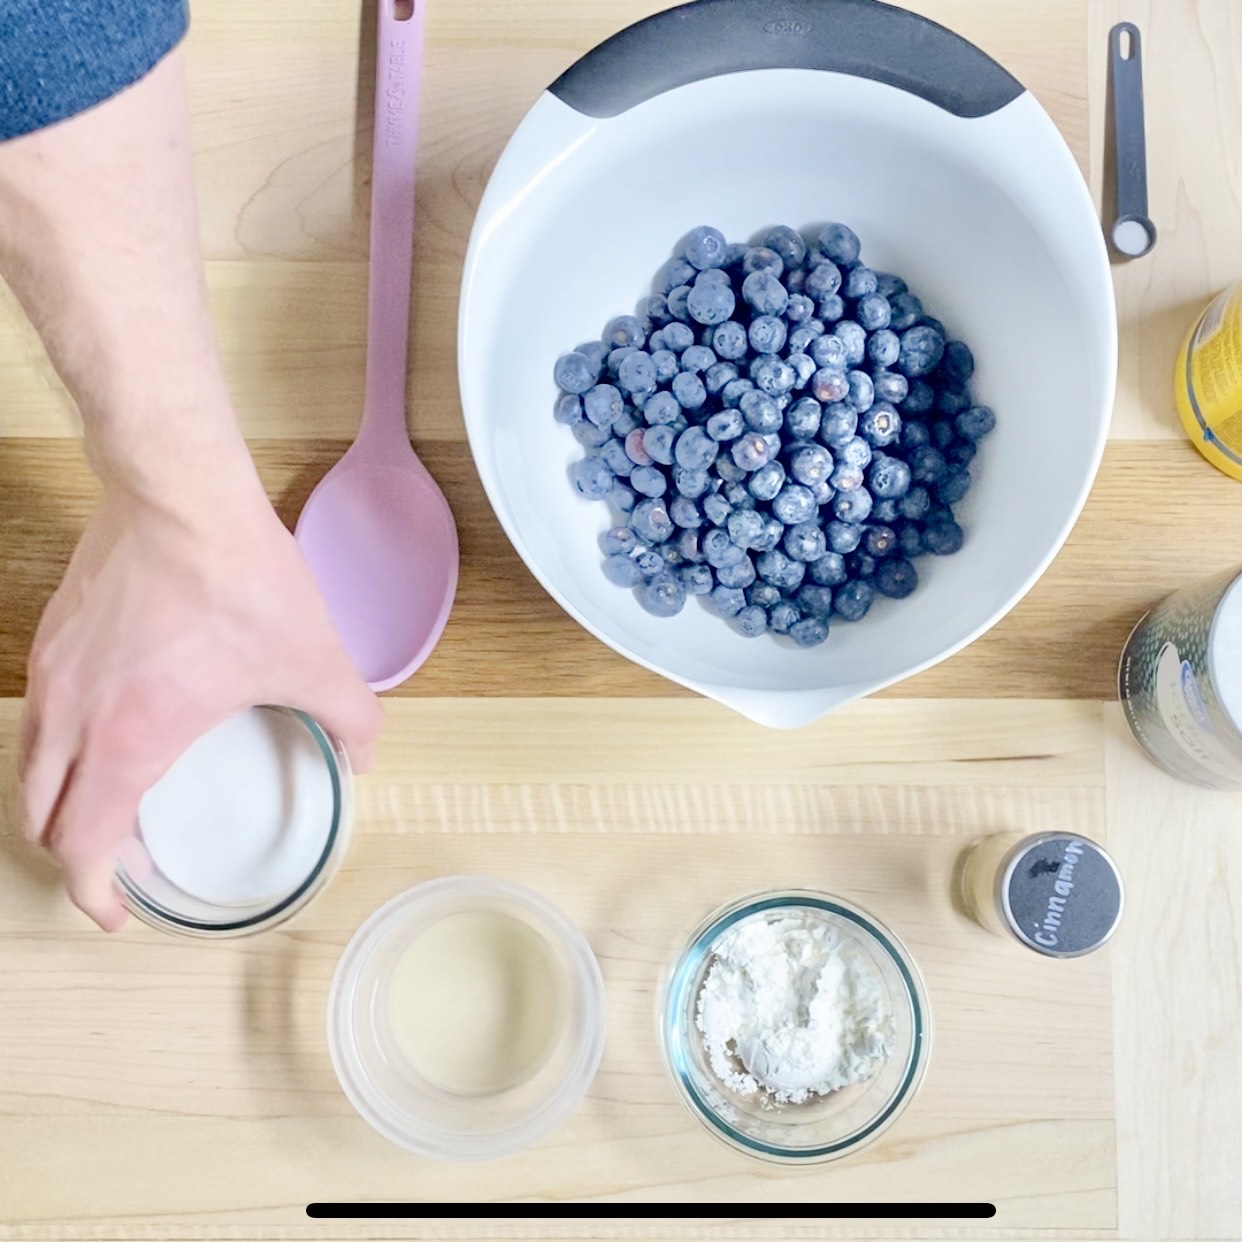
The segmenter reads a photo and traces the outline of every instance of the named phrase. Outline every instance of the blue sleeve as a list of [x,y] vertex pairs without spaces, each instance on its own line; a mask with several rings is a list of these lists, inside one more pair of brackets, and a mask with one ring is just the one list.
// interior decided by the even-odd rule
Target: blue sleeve
[[188,22],[186,0],[0,0],[0,139],[11,138],[61,121],[110,97],[146,75],[184,36]]

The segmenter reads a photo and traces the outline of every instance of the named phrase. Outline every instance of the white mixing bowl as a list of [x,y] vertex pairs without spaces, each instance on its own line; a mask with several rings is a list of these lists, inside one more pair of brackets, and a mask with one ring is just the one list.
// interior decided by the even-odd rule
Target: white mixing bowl
[[[459,374],[466,424],[478,471],[501,524],[531,571],[567,612],[618,653],[769,726],[794,727],[945,659],[995,624],[1028,591],[1060,549],[1084,503],[1103,449],[1115,390],[1116,323],[1107,253],[1095,210],[1074,159],[1047,114],[1014,78],[967,41],[917,15],[869,0],[699,0],[635,24],[584,56],[536,102],[503,153],[481,203],[465,263],[459,325]],[[976,355],[975,397],[995,408],[999,425],[978,453],[975,486],[958,513],[968,537],[959,555],[919,560],[920,586],[906,601],[880,600],[862,623],[835,623],[826,643],[806,650],[770,636],[746,639],[694,599],[675,619],[655,619],[603,576],[597,537],[610,523],[608,505],[577,498],[565,472],[584,451],[552,417],[554,361],[618,314],[632,312],[679,237],[704,222],[741,241],[778,222],[800,227],[841,220],[859,233],[868,265],[898,274]]]

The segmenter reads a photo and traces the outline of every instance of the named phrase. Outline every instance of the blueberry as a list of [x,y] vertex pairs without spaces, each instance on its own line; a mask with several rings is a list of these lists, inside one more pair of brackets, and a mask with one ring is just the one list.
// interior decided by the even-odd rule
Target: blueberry
[[610,491],[606,500],[622,514],[629,514],[634,508],[637,501],[637,495],[630,487],[618,481]]
[[780,589],[765,581],[757,581],[746,590],[746,597],[749,605],[765,609],[772,608],[783,599]]
[[649,578],[665,570],[666,564],[661,554],[651,549],[644,549],[633,558],[644,578]]
[[927,550],[924,543],[922,527],[916,522],[911,521],[903,524],[899,530],[899,544],[903,556],[909,559],[913,559],[925,554]]
[[693,286],[714,283],[724,286],[731,287],[731,277],[721,268],[711,268],[698,271],[693,281]]
[[877,272],[877,291],[887,298],[891,298],[895,295],[906,292],[908,286],[904,280],[890,273]]
[[[671,427],[664,425],[648,427],[643,434],[643,447],[651,461],[667,466],[673,463],[673,446],[675,435]],[[649,495],[657,495],[662,493],[648,491],[634,482],[633,486]]]
[[868,466],[872,459],[872,448],[861,436],[856,436],[840,446],[836,455],[839,462],[864,468]]
[[874,590],[869,583],[862,581],[852,581],[846,583],[834,592],[834,614],[845,621],[853,622],[861,620],[870,608],[874,597]]
[[627,392],[632,393],[653,389],[656,382],[656,367],[650,355],[640,350],[635,350],[624,358],[617,370],[617,377],[620,388]]
[[755,509],[740,509],[731,513],[726,523],[726,528],[729,538],[738,546],[744,549],[754,548],[756,541],[761,538],[765,523],[764,518]]
[[723,234],[718,230],[709,226],[699,226],[691,231],[686,237],[683,248],[686,259],[695,268],[701,270],[723,266],[725,261],[728,244]]
[[921,323],[905,331],[901,337],[901,348],[897,368],[909,377],[914,378],[930,373],[939,362],[944,350],[944,336],[933,327]]
[[752,472],[747,482],[748,491],[755,500],[762,502],[769,502],[779,493],[786,480],[786,472],[780,461],[772,461]]
[[795,294],[790,297],[784,313],[786,319],[790,324],[797,325],[809,320],[814,314],[815,305],[813,299],[803,294]]
[[570,393],[562,393],[557,400],[554,411],[554,417],[558,423],[571,427],[582,421],[583,415],[582,405],[578,396]]
[[771,503],[773,515],[787,526],[809,521],[816,516],[817,506],[813,495],[807,487],[796,483],[787,483],[781,490]]
[[773,606],[769,613],[769,625],[773,632],[782,634],[787,633],[801,620],[801,614],[795,606],[787,602],[782,602]]
[[596,369],[596,374],[601,373],[611,348],[601,340],[594,340],[578,345],[574,351],[585,356]]
[[624,409],[624,400],[619,390],[611,384],[600,384],[590,389],[583,399],[583,408],[587,418],[595,425],[602,428],[611,428]]
[[816,618],[806,618],[793,624],[789,627],[788,634],[799,647],[807,648],[820,644],[826,640],[830,628],[823,620]]
[[795,440],[812,440],[821,428],[822,409],[818,401],[811,397],[805,397],[793,403],[784,413],[783,418],[784,430]]
[[976,441],[989,433],[994,429],[996,421],[994,413],[990,407],[983,405],[977,405],[958,415],[954,425],[959,435],[971,441]]
[[747,392],[753,390],[755,386],[750,379],[743,377],[739,378],[729,382],[720,393],[720,400],[723,407],[727,409],[739,407],[741,399]]
[[912,478],[910,466],[904,461],[890,455],[876,453],[873,458],[867,477],[868,486],[873,496],[882,500],[898,500],[907,495],[910,490]]
[[896,531],[887,525],[872,525],[867,528],[862,543],[863,550],[868,554],[878,559],[891,555],[898,547],[898,537]]
[[971,402],[969,391],[964,387],[951,385],[941,388],[936,397],[935,408],[939,413],[954,417],[970,408]]
[[674,539],[661,545],[654,550],[662,557],[666,567],[681,565],[685,559],[678,545],[678,540]]
[[893,557],[884,561],[877,570],[874,580],[875,589],[881,594],[894,599],[903,599],[909,596],[916,588],[918,581],[917,571],[908,559]]
[[592,387],[598,378],[601,369],[581,353],[571,352],[558,359],[554,369],[554,380],[564,393],[580,395]]
[[683,323],[671,323],[664,330],[664,340],[666,348],[675,353],[679,354],[694,344],[695,339],[693,330],[687,325]]
[[[860,264],[850,270],[845,280],[843,292],[846,297],[852,300],[861,300],[876,293],[878,285],[878,280],[875,272],[864,265]],[[887,324],[876,324],[878,328]]]
[[842,273],[835,263],[830,261],[821,261],[810,269],[807,275],[804,287],[806,295],[818,303],[822,300],[836,295],[842,284]]
[[752,349],[761,354],[775,354],[784,347],[787,337],[787,329],[783,320],[769,314],[763,314],[752,319],[749,329],[748,338]]
[[724,525],[733,509],[720,494],[710,494],[702,502],[703,512],[708,521],[718,527]]
[[743,395],[738,407],[747,428],[751,431],[766,435],[778,430],[783,425],[783,415],[772,398],[760,391],[756,390]]
[[699,376],[691,372],[681,372],[672,380],[671,387],[672,394],[683,409],[697,409],[702,406],[707,396],[705,386]]
[[603,343],[613,350],[622,347],[640,347],[645,343],[646,335],[640,321],[634,315],[623,315],[614,318],[608,322],[602,335]]
[[963,499],[971,487],[972,479],[969,469],[963,465],[955,465],[948,468],[944,477],[937,490],[938,499],[945,505],[955,505]]
[[699,507],[694,500],[688,497],[678,494],[669,504],[669,515],[674,524],[680,528],[691,530],[697,529],[702,525],[703,519]]
[[829,223],[819,234],[814,245],[814,251],[835,263],[850,264],[857,262],[860,251],[860,243],[856,234],[843,223]]
[[782,278],[789,295],[800,294],[804,291],[806,272],[804,268],[798,268],[791,271],[787,269]]
[[742,263],[747,252],[750,248],[748,244],[739,242],[727,245],[723,267],[730,269],[740,269]]
[[863,523],[870,514],[873,504],[871,494],[863,487],[838,493],[833,502],[833,511],[838,520],[846,522]]
[[797,231],[787,226],[780,225],[770,228],[762,237],[760,244],[779,255],[785,267],[790,269],[799,267],[806,258],[807,248],[803,239]]
[[[671,318],[668,310],[666,297],[661,293],[655,293],[642,300],[640,305],[641,317],[647,319],[654,327],[658,328],[669,322]],[[650,344],[651,339],[649,335],[648,340],[649,347],[654,348]]]
[[721,615],[728,618],[738,615],[746,605],[745,595],[742,589],[729,587],[721,585],[714,588],[710,593],[711,602],[716,611]]
[[620,367],[625,358],[634,353],[639,352],[635,346],[622,346],[614,349],[609,353],[606,365],[609,374],[614,378],[618,375]]
[[976,441],[958,439],[953,441],[944,451],[947,460],[951,465],[968,466],[975,458],[978,451],[978,445]]
[[780,545],[781,539],[785,539],[785,524],[778,518],[769,518],[764,524],[764,534],[754,546],[754,551],[770,551]]
[[612,428],[613,434],[622,439],[642,423],[637,412],[626,406],[614,422]]
[[849,383],[845,373],[835,368],[821,367],[813,376],[811,382],[811,391],[816,400],[829,405],[844,401],[849,392]]
[[736,466],[745,471],[756,470],[770,462],[774,455],[770,445],[762,434],[750,432],[733,442],[731,449],[732,460]]
[[742,609],[736,616],[735,621],[738,631],[747,637],[756,637],[764,633],[768,627],[768,617],[766,611],[761,607],[751,605]]
[[859,435],[869,444],[874,447],[885,447],[894,443],[899,439],[902,425],[901,417],[891,403],[881,401],[873,404],[859,419]]
[[806,521],[787,528],[782,545],[785,552],[792,560],[803,562],[814,562],[826,553],[826,538],[823,531],[816,521]]
[[622,554],[628,555],[636,549],[638,544],[637,537],[630,527],[623,525],[619,525],[611,528],[600,535],[598,540],[601,551],[607,556]]
[[630,524],[639,538],[649,544],[657,544],[665,541],[673,535],[675,528],[668,514],[667,507],[662,499],[646,499],[637,503],[630,517]]
[[651,465],[639,465],[634,467],[629,477],[629,485],[639,494],[649,497],[661,497],[667,489],[667,479],[664,473],[655,466]]
[[859,370],[852,370],[847,374],[848,386],[848,401],[861,415],[871,408],[875,396],[873,383],[871,378],[866,372]]
[[872,376],[874,392],[876,399],[885,401],[894,405],[904,401],[909,391],[909,383],[906,377],[896,372],[885,370],[876,370]]
[[897,332],[902,332],[914,326],[922,316],[923,310],[920,300],[915,296],[907,292],[902,292],[890,297],[890,327]]
[[869,332],[875,332],[887,328],[891,320],[891,310],[888,300],[878,293],[872,292],[861,298],[858,303],[855,312],[859,324]]
[[625,587],[633,587],[643,580],[643,574],[636,560],[625,554],[614,554],[607,557],[603,563],[603,571],[608,580],[618,586]]
[[896,333],[887,328],[883,328],[877,331],[872,331],[867,341],[866,349],[868,359],[878,368],[889,368],[897,361],[900,351],[900,339]]
[[747,488],[741,482],[728,484],[723,488],[721,493],[733,509],[743,508],[750,509],[755,508],[755,503]]
[[917,379],[909,384],[909,392],[902,404],[903,413],[915,415],[923,414],[933,409],[935,398],[935,392],[929,384],[922,380]]
[[922,423],[903,420],[902,430],[899,443],[908,454],[915,449],[928,445],[931,438],[930,430],[926,424]]
[[708,595],[713,588],[714,580],[711,569],[703,564],[691,564],[680,569],[679,575],[684,589],[688,595]]
[[646,433],[644,429],[635,429],[626,436],[624,443],[625,452],[635,466],[652,466],[652,459],[647,451],[645,441]]
[[678,436],[674,451],[675,459],[678,465],[688,470],[706,470],[711,466],[718,452],[718,446],[701,426],[690,426]]
[[718,442],[731,440],[742,434],[745,424],[740,411],[736,409],[726,409],[710,416],[705,425],[705,430],[710,437]]
[[835,323],[843,319],[846,311],[845,302],[838,293],[824,298],[818,303],[817,312],[820,319],[827,323]]
[[935,447],[929,445],[914,449],[908,459],[914,481],[934,486],[938,485],[944,478],[946,471],[946,464],[943,454]]
[[756,386],[763,392],[774,397],[784,396],[794,387],[798,379],[797,373],[789,363],[774,354],[763,354],[751,366],[751,377]]
[[834,334],[825,334],[812,341],[810,348],[810,356],[818,367],[845,372],[847,350],[843,340]]
[[861,526],[836,520],[828,523],[824,528],[830,552],[844,556],[854,551],[861,541],[862,533]]
[[668,261],[661,269],[656,278],[655,287],[661,294],[666,295],[673,289],[679,286],[686,285],[694,278],[695,270],[688,262],[681,258],[675,258]]
[[820,440],[831,449],[837,449],[848,443],[855,437],[858,419],[857,412],[847,403],[839,401],[823,409],[819,436]]
[[700,536],[696,530],[685,529],[676,537],[675,546],[680,556],[682,564],[698,564],[702,562],[703,558],[700,546]]
[[[670,314],[684,326],[688,326],[687,322],[690,318],[688,306],[689,297],[692,291],[692,286],[683,285],[671,290],[667,296],[667,303]],[[666,331],[665,336],[665,344],[668,345],[668,336]]]
[[805,565],[788,557],[780,550],[774,549],[760,554],[756,564],[758,575],[767,582],[787,592],[795,590],[802,582],[805,572]]
[[827,480],[832,472],[834,465],[832,456],[827,449],[817,445],[808,445],[796,450],[790,457],[790,474],[795,481],[812,488]]
[[964,541],[964,535],[961,527],[953,520],[946,520],[933,524],[929,524],[924,531],[923,538],[927,550],[935,555],[951,555],[960,550]]
[[624,443],[615,437],[610,439],[600,447],[599,454],[616,477],[624,479],[629,477],[634,468],[634,464],[627,454]]
[[790,352],[807,352],[814,341],[823,335],[823,327],[818,320],[813,320],[797,327],[790,333],[787,344]]
[[788,292],[778,278],[769,271],[757,270],[746,276],[742,289],[742,295],[747,304],[759,315],[779,316],[785,311],[788,301]]
[[737,465],[730,455],[718,456],[715,465],[715,473],[723,483],[741,482],[746,480],[748,471]]
[[735,564],[719,567],[716,571],[717,582],[722,586],[734,588],[746,588],[755,582],[756,574],[753,561],[747,555]]
[[573,464],[570,469],[570,478],[577,493],[587,499],[594,500],[605,499],[615,482],[615,477],[603,459],[598,456],[588,456]]
[[827,622],[832,614],[833,590],[828,586],[813,584],[806,584],[801,587],[793,597],[803,616],[815,618]]
[[829,505],[835,497],[836,489],[826,480],[810,487],[817,506]]
[[575,438],[584,448],[597,449],[607,442],[611,437],[608,429],[599,427],[585,420],[573,426],[572,433]]
[[716,528],[706,533],[701,540],[703,554],[708,563],[715,568],[738,564],[746,555],[745,550],[731,540],[726,530]]
[[698,323],[711,326],[720,325],[729,320],[736,308],[736,297],[731,287],[726,283],[714,281],[699,281],[695,285],[686,298],[686,309],[690,317]]
[[964,385],[972,378],[975,368],[975,362],[972,352],[964,342],[953,340],[946,343],[940,366],[941,374],[950,382],[959,386]]
[[928,490],[922,486],[914,486],[899,501],[899,511],[902,517],[916,521],[925,517],[930,507],[930,496]]
[[779,278],[783,273],[785,266],[784,262],[779,253],[768,247],[760,245],[748,249],[743,259],[742,266],[742,271],[746,275],[759,271],[769,272]]
[[747,330],[738,322],[730,320],[715,326],[712,336],[712,346],[718,357],[730,361],[738,361],[746,356],[748,345]]
[[932,442],[934,446],[943,452],[955,437],[955,429],[953,423],[947,419],[941,419],[931,425],[930,429]]
[[866,343],[866,332],[859,324],[851,320],[842,320],[834,325],[833,332],[845,345],[847,366],[858,367],[864,362]]
[[667,349],[658,349],[650,355],[654,364],[657,383],[667,383],[677,373],[679,366],[677,355]]
[[817,369],[815,363],[806,353],[794,352],[788,355],[786,362],[795,375],[794,389],[804,389],[810,381]]
[[640,606],[649,613],[657,617],[666,618],[678,614],[684,606],[687,593],[679,577],[671,572],[666,571],[657,574],[637,587],[636,594]]
[[[844,556],[837,552],[827,551],[824,555],[811,562],[808,567],[809,578],[817,585],[835,587],[846,581],[848,576],[845,565]],[[851,527],[852,531],[860,528]]]
[[736,366],[729,362],[717,362],[708,368],[703,377],[708,396],[718,396],[729,383],[738,378],[738,371]]
[[863,468],[843,461],[836,464],[832,473],[829,478],[829,484],[835,491],[842,492],[854,491],[863,487],[865,480]]

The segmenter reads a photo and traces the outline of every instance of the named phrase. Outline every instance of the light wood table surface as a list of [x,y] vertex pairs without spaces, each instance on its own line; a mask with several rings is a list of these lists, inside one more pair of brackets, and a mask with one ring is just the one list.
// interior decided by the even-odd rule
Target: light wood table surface
[[[1098,192],[1101,185],[1106,29],[1126,17],[1144,30],[1151,210],[1161,235],[1152,256],[1115,269],[1123,352],[1113,436],[1092,498],[1065,550],[1027,600],[990,634],[942,666],[792,735],[769,734],[619,659],[566,619],[505,544],[471,468],[457,402],[453,351],[458,276],[474,208],[505,139],[541,89],[578,54],[660,0],[435,0],[431,7],[418,210],[412,435],[457,511],[464,560],[461,594],[441,647],[414,681],[387,699],[387,727],[375,773],[360,784],[356,845],[336,884],[301,920],[270,936],[222,945],[182,944],[139,928],[106,939],[66,905],[49,866],[0,831],[0,1238],[686,1237],[873,1237],[1242,1238],[1242,798],[1193,792],[1152,769],[1129,741],[1113,698],[1114,664],[1129,626],[1164,593],[1242,559],[1242,487],[1204,464],[1182,439],[1168,396],[1173,356],[1185,328],[1213,292],[1242,276],[1242,6],[1234,0],[922,0],[916,6],[990,50],[1035,92],[1064,131]],[[190,49],[202,222],[216,323],[239,411],[274,500],[288,520],[353,431],[362,391],[372,32],[356,0],[198,0]],[[537,1151],[489,1167],[434,1168],[388,1146],[355,1117],[334,1082],[322,1035],[326,986],[344,941],[377,904],[414,881],[466,869],[505,875],[544,890],[587,930],[610,987],[610,1039],[601,1075],[579,1115]],[[916,1104],[888,1137],[860,1157],[806,1175],[757,1168],[711,1141],[674,1100],[658,1061],[653,1014],[660,976],[679,940],[709,908],[753,888],[794,882],[819,884],[869,905],[908,940],[929,981],[937,1023],[932,1072]],[[0,704],[0,749],[11,758],[28,640],[97,493],[82,460],[74,416],[27,324],[0,292]],[[1059,827],[1106,838],[1128,882],[1126,921],[1109,951],[1075,963],[1045,963],[987,936],[951,908],[947,882],[962,847],[981,832]],[[328,1198],[703,1203],[700,1220],[641,1224],[429,1221],[367,1226],[308,1222],[303,1205]],[[999,1208],[990,1222],[816,1222],[817,1201],[988,1199]],[[765,1224],[765,1203],[807,1202],[806,1219]]]

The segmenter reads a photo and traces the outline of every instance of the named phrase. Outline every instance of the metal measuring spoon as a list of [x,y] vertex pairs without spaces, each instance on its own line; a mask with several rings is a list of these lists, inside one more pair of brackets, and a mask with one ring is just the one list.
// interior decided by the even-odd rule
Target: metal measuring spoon
[[1117,251],[1128,258],[1141,257],[1155,245],[1157,231],[1148,214],[1140,32],[1132,22],[1121,22],[1112,27],[1109,39],[1111,100],[1116,178],[1116,215],[1110,231],[1111,241]]

